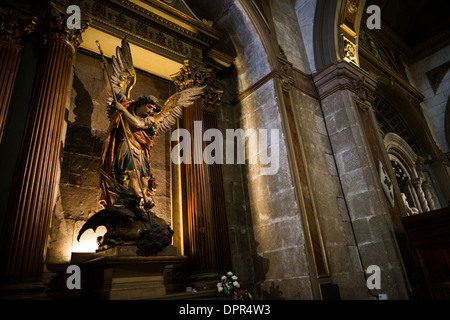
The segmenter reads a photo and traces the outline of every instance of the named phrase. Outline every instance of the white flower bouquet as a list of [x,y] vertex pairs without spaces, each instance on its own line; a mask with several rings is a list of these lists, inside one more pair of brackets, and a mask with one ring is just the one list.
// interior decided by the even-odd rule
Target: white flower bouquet
[[221,277],[221,282],[217,283],[217,287],[219,294],[221,294],[225,296],[234,296],[237,292],[240,287],[240,285],[238,281],[238,277],[234,275],[230,270],[227,274]]

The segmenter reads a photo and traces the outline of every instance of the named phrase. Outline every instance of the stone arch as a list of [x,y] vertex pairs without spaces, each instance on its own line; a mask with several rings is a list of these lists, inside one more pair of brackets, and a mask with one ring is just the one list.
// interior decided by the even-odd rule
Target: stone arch
[[358,38],[361,21],[365,5],[366,0],[340,0],[336,1],[328,0],[317,0],[316,10],[314,20],[314,57],[317,71],[339,60],[346,60],[359,66],[358,42]]
[[420,97],[416,97],[412,94],[406,93],[404,88],[397,84],[393,84],[385,77],[377,77],[377,88],[375,92],[376,97],[388,103],[389,105],[396,113],[400,117],[402,122],[407,126],[407,129],[411,137],[411,141],[408,141],[415,151],[425,158],[429,157],[434,158],[439,158],[440,153],[422,111],[420,104]]
[[211,6],[209,1],[201,0],[195,0],[188,3],[194,12],[201,12],[201,18],[214,21],[213,27],[227,35],[235,52],[235,59],[233,64],[236,69],[237,91],[239,93],[249,88],[275,68],[277,62],[276,57],[277,52],[274,48],[270,40],[268,27],[264,21],[263,13],[246,1],[232,1],[226,0],[216,1],[214,6]]
[[437,164],[443,162],[442,156],[442,152],[438,147],[432,132],[424,116],[420,103],[421,97],[416,96],[397,83],[391,83],[387,77],[380,75],[377,79],[377,88],[375,92],[375,98],[374,108],[379,125],[383,126],[383,117],[386,118],[387,114],[383,114],[384,110],[381,105],[376,105],[381,102],[393,115],[403,127],[403,132],[394,129],[394,126],[380,129],[386,134],[390,132],[394,132],[400,135],[406,141],[416,154],[424,159],[423,169],[424,177],[431,185],[436,208],[440,207],[445,202],[448,187],[448,183],[445,177],[446,173]]
[[[401,137],[395,133],[391,132],[385,135],[384,140],[385,147],[394,170],[400,190],[406,197],[406,204],[408,214],[415,214],[420,212],[424,212],[436,209],[434,198],[431,188],[431,185],[425,174],[423,169],[424,159],[416,154],[408,143]],[[417,212],[413,212],[410,208],[417,208]]]

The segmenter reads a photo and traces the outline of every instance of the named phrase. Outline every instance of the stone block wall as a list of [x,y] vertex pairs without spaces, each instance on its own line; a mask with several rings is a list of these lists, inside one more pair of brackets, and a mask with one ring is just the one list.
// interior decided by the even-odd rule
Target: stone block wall
[[[240,102],[237,108],[240,127],[245,130],[256,129],[279,130],[279,141],[270,141],[269,152],[274,152],[277,147],[279,154],[279,164],[278,173],[271,175],[264,175],[261,171],[261,164],[246,164],[243,172],[248,194],[248,203],[251,216],[253,235],[253,253],[255,269],[255,283],[261,286],[266,298],[279,299],[312,299],[311,281],[302,223],[297,202],[288,159],[287,148],[279,108],[279,98],[276,92],[275,80],[270,80]],[[252,155],[251,150],[247,150],[247,154],[258,158],[258,153]]]
[[[327,127],[318,101],[297,91],[292,91],[298,126],[303,140],[306,160],[308,167],[318,217],[330,272],[330,282],[338,285],[342,299],[367,299],[367,290],[362,268],[353,236],[346,205],[340,183],[333,152],[329,140]],[[351,164],[355,159],[350,156],[344,163]]]
[[[364,273],[369,265],[378,265],[381,270],[381,288],[383,293],[387,293],[390,299],[404,299],[408,297],[407,281],[388,209],[389,204],[383,193],[380,183],[376,181],[377,177],[377,172],[370,155],[358,117],[353,94],[342,90],[334,93],[322,100],[323,109],[331,143],[336,161],[338,171],[342,184],[342,189],[347,205],[352,231],[348,230],[348,235],[353,234],[357,247],[352,247],[353,258],[358,249]],[[365,280],[360,286],[361,294]]]

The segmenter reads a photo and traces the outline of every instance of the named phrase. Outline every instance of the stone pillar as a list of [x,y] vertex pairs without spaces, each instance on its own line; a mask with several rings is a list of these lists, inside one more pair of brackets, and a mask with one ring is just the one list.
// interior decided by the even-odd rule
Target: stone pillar
[[7,14],[6,14],[0,12],[0,20],[2,23],[0,26],[0,88],[0,142],[1,140],[11,95],[13,89],[13,85],[20,59],[22,48],[20,44],[22,37],[34,31],[37,19],[34,17],[28,17],[18,16],[13,10]]
[[[181,165],[182,212],[183,222],[182,220],[184,239],[184,253],[187,257],[188,267],[191,274],[213,273],[231,269],[231,259],[223,184],[222,169],[220,164],[206,164],[203,159],[203,151],[207,145],[203,140],[203,133],[210,128],[217,128],[217,119],[215,111],[223,93],[212,88],[207,88],[202,99],[197,100],[192,107],[184,109],[183,116],[180,120],[180,127],[186,129],[191,135],[191,156],[190,163]],[[174,82],[180,90],[203,84],[213,76],[211,69],[205,69],[192,65],[186,60],[184,65],[180,72],[173,76]]]
[[54,201],[54,193],[56,185],[61,145],[61,138],[69,80],[71,75],[72,61],[76,49],[81,42],[81,34],[89,24],[84,21],[81,29],[68,29],[66,23],[67,17],[66,13],[51,5],[45,24],[47,32],[45,36],[45,45],[40,64],[31,105],[31,110],[14,182],[11,192],[14,196],[10,199],[2,246],[4,251],[1,256],[6,259],[2,276],[5,281],[24,280],[39,280],[42,274],[44,262],[44,253]]
[[[352,228],[352,232],[357,246],[357,251],[361,262],[362,272],[370,265],[376,265],[380,267],[383,293],[387,293],[390,299],[403,299],[408,298],[408,280],[403,265],[402,255],[397,243],[393,225],[401,225],[400,214],[394,214],[392,210],[398,210],[399,204],[394,209],[384,193],[381,184],[378,169],[380,160],[386,170],[391,166],[379,134],[371,105],[373,101],[376,82],[363,70],[354,64],[344,61],[338,61],[313,75],[313,79],[317,87],[328,132],[332,151],[336,161],[340,182]],[[396,221],[392,220],[395,215],[399,217]],[[366,283],[360,283],[360,287],[365,287]]]
[[429,212],[430,210],[427,199],[424,192],[422,188],[422,185],[424,181],[424,179],[419,177],[412,180],[412,182],[416,190],[417,196],[418,194],[419,199],[422,209],[423,212]]
[[426,199],[429,206],[430,210],[435,210],[437,209],[435,205],[433,197],[431,193],[431,185],[430,181],[426,180],[422,182],[422,188],[425,194]]

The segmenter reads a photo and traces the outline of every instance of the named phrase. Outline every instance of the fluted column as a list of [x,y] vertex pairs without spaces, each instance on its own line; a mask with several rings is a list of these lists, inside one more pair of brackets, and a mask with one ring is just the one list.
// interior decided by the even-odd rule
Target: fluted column
[[18,16],[13,10],[7,14],[0,12],[0,41],[0,117],[0,141],[1,141],[9,104],[14,82],[20,59],[22,49],[22,45],[20,44],[22,37],[34,31],[37,19],[34,17],[30,17]]
[[420,203],[422,207],[422,211],[425,212],[431,211],[430,210],[430,208],[424,192],[422,188],[422,186],[424,179],[419,177],[412,180],[412,182],[416,189],[416,192],[419,198]]
[[[208,129],[217,127],[216,108],[221,98],[223,92],[208,87],[202,99],[198,99],[193,106],[186,108],[180,121],[180,127],[187,129],[191,136],[191,163],[181,165],[182,185],[182,205],[184,244],[184,254],[188,256],[189,271],[193,274],[206,273],[228,270],[231,266],[231,258],[228,235],[228,228],[224,196],[222,170],[220,164],[195,163],[194,159],[203,159],[203,151],[206,145],[203,139],[203,133]],[[172,78],[180,91],[181,90],[197,85],[205,84],[213,75],[210,69],[203,69],[192,65],[186,60],[183,68]]]
[[89,24],[84,21],[82,29],[68,29],[66,24],[67,14],[52,5],[45,24],[47,32],[45,36],[45,45],[40,64],[33,95],[29,120],[16,173],[14,186],[11,193],[15,196],[10,199],[6,228],[7,237],[5,246],[7,260],[3,275],[7,281],[16,280],[38,280],[41,276],[44,263],[44,251],[48,233],[57,178],[63,121],[69,81],[71,75],[72,61],[76,48],[81,42],[81,34]]

